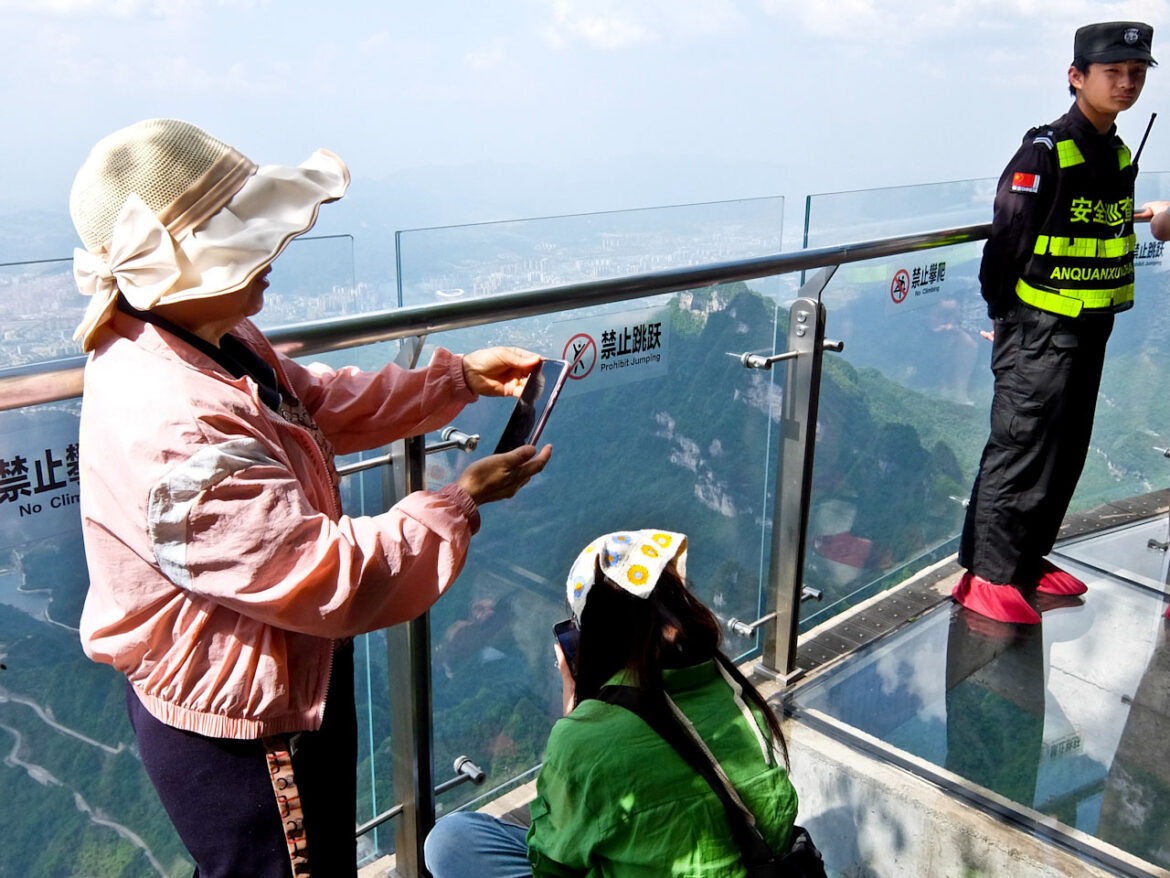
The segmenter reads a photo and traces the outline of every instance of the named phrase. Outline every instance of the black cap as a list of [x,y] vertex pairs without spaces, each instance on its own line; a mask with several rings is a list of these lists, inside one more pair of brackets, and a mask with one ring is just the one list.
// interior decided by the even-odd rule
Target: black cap
[[1151,52],[1153,26],[1140,22],[1114,21],[1087,25],[1077,29],[1074,40],[1074,61],[1081,60],[1090,63],[1109,63],[1133,59],[1156,63],[1152,57]]

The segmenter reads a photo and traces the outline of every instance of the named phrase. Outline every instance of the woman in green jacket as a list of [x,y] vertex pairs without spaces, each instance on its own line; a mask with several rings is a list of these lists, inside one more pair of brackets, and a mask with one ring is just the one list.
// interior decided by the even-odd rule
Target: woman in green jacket
[[724,806],[709,783],[639,715],[611,701],[615,687],[631,687],[644,706],[673,716],[688,735],[696,735],[722,768],[771,851],[787,852],[792,843],[798,799],[788,777],[787,755],[778,722],[758,692],[719,650],[720,628],[715,616],[685,588],[686,536],[665,531],[643,530],[607,534],[591,542],[576,559],[566,585],[572,615],[555,648],[564,683],[566,715],[555,724],[549,740],[528,830],[476,813],[457,813],[441,820],[426,841],[426,863],[435,878],[518,878],[525,875],[686,876],[740,877],[746,873]]

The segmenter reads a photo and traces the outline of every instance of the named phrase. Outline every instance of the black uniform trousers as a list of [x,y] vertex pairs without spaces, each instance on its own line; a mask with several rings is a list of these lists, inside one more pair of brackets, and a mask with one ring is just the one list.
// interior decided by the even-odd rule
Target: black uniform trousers
[[1051,551],[1084,465],[1089,446],[1106,345],[1113,326],[1113,314],[1089,314],[1074,318],[1063,317],[1019,303],[996,321],[992,365],[995,380],[988,439],[972,491],[961,539],[958,562],[973,573],[997,584],[1029,585],[1037,581],[1039,561]]

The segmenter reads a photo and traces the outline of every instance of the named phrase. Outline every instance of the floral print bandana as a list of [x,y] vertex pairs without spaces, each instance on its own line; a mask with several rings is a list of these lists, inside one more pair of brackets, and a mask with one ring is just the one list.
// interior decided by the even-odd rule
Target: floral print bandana
[[594,539],[577,557],[572,566],[566,584],[567,596],[574,619],[579,623],[588,593],[595,580],[595,571],[598,567],[608,579],[635,596],[645,599],[652,592],[664,570],[671,569],[679,579],[685,581],[687,541],[686,535],[674,532],[644,529],[610,533]]

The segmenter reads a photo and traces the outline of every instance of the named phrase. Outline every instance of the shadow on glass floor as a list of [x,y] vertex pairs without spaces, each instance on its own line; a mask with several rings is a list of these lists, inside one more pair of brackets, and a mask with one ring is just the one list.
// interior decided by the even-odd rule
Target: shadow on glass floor
[[[1083,598],[1060,598],[1044,606],[1040,626],[1014,626],[985,619],[948,601],[913,624],[851,657],[794,693],[793,707],[808,720],[825,719],[838,734],[853,729],[944,770],[934,776],[1005,817],[1128,874],[1145,874],[1094,848],[1091,840],[1050,826],[1052,819],[1159,867],[1170,868],[1170,629],[1163,595],[1078,565],[1065,564],[1091,587]],[[914,759],[902,763],[915,771]]]

